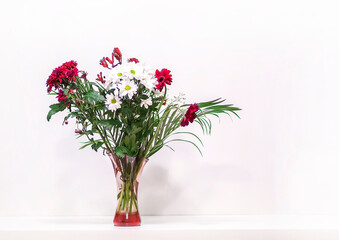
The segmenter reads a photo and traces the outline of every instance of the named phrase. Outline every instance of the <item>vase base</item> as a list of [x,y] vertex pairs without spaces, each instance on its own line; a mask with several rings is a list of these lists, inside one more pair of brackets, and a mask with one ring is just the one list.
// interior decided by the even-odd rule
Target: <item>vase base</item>
[[134,213],[116,213],[114,219],[114,226],[130,227],[135,226],[140,226],[141,221],[140,220],[140,216],[138,212]]

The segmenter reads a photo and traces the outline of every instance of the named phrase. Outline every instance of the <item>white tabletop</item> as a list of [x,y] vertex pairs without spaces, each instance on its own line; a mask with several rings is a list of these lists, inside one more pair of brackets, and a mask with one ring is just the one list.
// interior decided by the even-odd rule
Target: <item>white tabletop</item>
[[322,240],[333,239],[339,240],[339,216],[295,215],[228,215],[226,216],[142,216],[142,226],[138,227],[114,227],[112,221],[112,217],[34,217],[0,217],[0,240],[29,239],[35,240],[44,239],[52,240],[57,239],[79,239],[83,240],[98,239],[122,239],[126,240],[133,239],[159,239],[163,240],[170,239],[206,239],[213,240],[217,239],[244,240],[248,239],[255,240],[273,240],[288,239],[309,240],[318,239]]

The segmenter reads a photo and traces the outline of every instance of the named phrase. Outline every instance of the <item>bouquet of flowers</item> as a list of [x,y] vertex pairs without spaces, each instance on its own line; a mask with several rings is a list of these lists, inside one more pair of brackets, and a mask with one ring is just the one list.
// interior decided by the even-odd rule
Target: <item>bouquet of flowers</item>
[[240,109],[229,104],[224,104],[224,100],[220,98],[206,102],[186,104],[184,95],[180,94],[172,98],[168,98],[168,87],[172,82],[172,76],[171,71],[165,68],[155,70],[144,65],[135,58],[130,58],[123,62],[121,51],[115,47],[111,57],[105,57],[100,60],[100,65],[105,69],[97,75],[96,81],[90,81],[85,71],[79,70],[76,61],[69,61],[54,69],[47,81],[47,92],[51,95],[56,95],[58,103],[51,105],[47,117],[48,122],[52,115],[65,110],[67,114],[64,119],[64,124],[68,124],[68,118],[75,118],[77,126],[75,133],[79,136],[87,139],[80,149],[90,146],[94,151],[102,150],[103,154],[107,154],[112,162],[117,182],[118,192],[118,201],[114,224],[120,226],[132,226],[140,224],[137,201],[137,190],[139,178],[143,168],[148,159],[162,148],[166,146],[172,149],[168,144],[175,141],[180,141],[192,144],[200,151],[198,143],[178,136],[190,135],[202,144],[200,138],[195,134],[189,131],[178,130],[194,122],[200,125],[203,133],[210,134],[212,125],[209,117],[224,113],[229,115],[234,114]]

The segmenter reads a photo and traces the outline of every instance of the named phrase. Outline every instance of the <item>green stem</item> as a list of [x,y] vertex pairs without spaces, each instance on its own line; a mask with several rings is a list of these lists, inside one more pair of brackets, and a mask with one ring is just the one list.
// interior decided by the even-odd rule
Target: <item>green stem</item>
[[[155,133],[150,140],[145,152],[145,155],[146,157],[149,152],[153,144],[153,142],[159,131],[159,127],[163,121],[164,119],[162,118],[159,123],[158,122],[157,128]],[[159,118],[159,116],[158,115],[162,105],[163,105],[164,102],[166,97],[167,92],[167,88],[165,85],[165,93],[162,101],[159,107],[155,116]]]
[[137,197],[135,194],[134,190],[136,182],[137,181],[131,180],[125,180],[127,181],[123,182],[120,190],[118,203],[117,206],[117,211],[124,211],[128,213],[132,213],[133,212],[133,208],[134,206],[134,210],[138,210],[137,201]]

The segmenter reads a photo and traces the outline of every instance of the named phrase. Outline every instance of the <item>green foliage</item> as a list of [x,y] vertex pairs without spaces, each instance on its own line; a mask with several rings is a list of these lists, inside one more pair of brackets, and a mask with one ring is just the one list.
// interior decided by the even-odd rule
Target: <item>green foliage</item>
[[91,145],[91,146],[93,150],[97,151],[104,143],[105,142],[99,141],[96,142]]
[[97,103],[103,102],[105,101],[105,97],[101,95],[97,92],[93,90],[92,90],[88,92],[84,95],[84,100],[90,102],[90,103],[99,102]]
[[98,121],[98,125],[102,126],[110,130],[111,129],[114,127],[120,128],[122,125],[123,124],[119,121],[115,119],[103,119]]
[[[62,86],[64,93],[67,97],[66,103],[63,102],[51,105],[47,118],[48,122],[55,113],[66,110],[66,106],[69,111],[65,117],[64,122],[70,118],[75,118],[77,125],[81,126],[79,130],[78,137],[86,137],[88,141],[84,142],[80,150],[89,146],[96,151],[101,149],[105,152],[113,152],[120,157],[131,156],[135,156],[139,159],[148,158],[156,153],[165,146],[173,150],[168,144],[172,142],[185,142],[193,145],[202,154],[200,147],[204,145],[201,140],[196,134],[189,131],[177,131],[181,126],[180,124],[190,104],[181,105],[169,103],[164,105],[167,93],[167,89],[165,86],[165,91],[163,96],[157,96],[151,91],[147,89],[140,83],[136,95],[131,99],[127,97],[123,98],[120,108],[113,112],[107,109],[105,103],[106,95],[112,93],[112,90],[106,90],[100,83],[92,82],[77,77],[75,82]],[[224,104],[224,100],[219,98],[211,101],[198,103],[199,107],[195,120],[201,127],[203,134],[210,134],[212,126],[210,116],[218,117],[222,114],[238,116],[236,112],[241,110],[231,104]],[[147,108],[141,107],[141,103],[151,96],[152,104]],[[51,92],[50,95],[55,95],[55,92]]]
[[65,110],[66,106],[66,103],[62,102],[61,103],[50,105],[51,110],[48,112],[47,119],[49,121],[51,119],[52,115],[56,114],[58,112]]
[[211,120],[208,118],[208,114],[219,118],[219,114],[225,114],[231,117],[230,112],[239,118],[240,118],[236,112],[242,110],[239,108],[235,107],[234,108],[232,104],[223,105],[222,103],[226,100],[219,98],[211,101],[198,103],[199,107],[199,111],[198,111],[196,120],[202,129],[203,133],[206,134],[211,134],[211,130],[212,126]]
[[114,150],[115,154],[116,154],[121,157],[124,157],[125,155],[126,154],[130,156],[134,155],[132,153],[127,147],[123,146],[118,146],[115,148],[115,152]]

